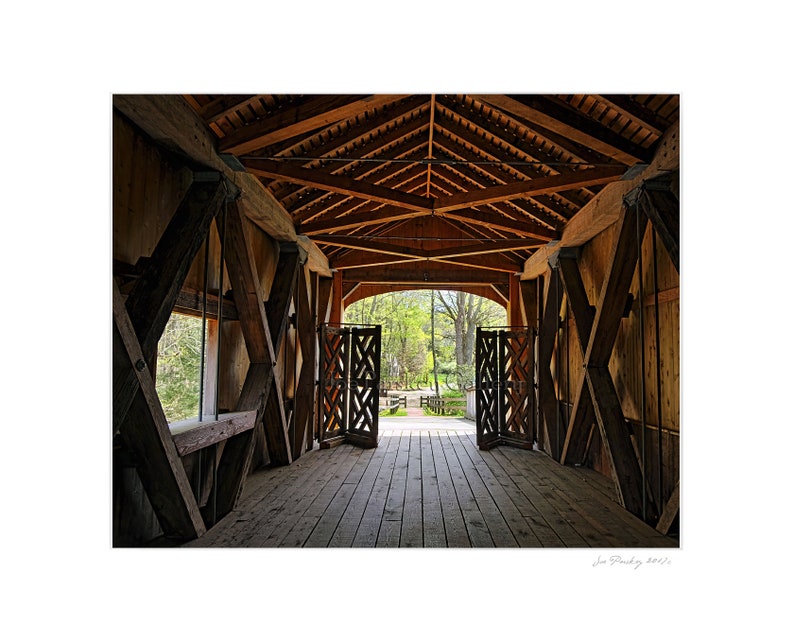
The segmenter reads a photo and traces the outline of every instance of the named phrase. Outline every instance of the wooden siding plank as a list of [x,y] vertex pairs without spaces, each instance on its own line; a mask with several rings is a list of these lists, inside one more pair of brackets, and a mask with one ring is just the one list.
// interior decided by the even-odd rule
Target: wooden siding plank
[[[395,546],[399,545],[399,535],[401,528],[405,498],[410,435],[401,435],[398,440],[397,454],[382,517],[381,528],[377,541],[377,546]],[[389,545],[385,543],[391,543],[396,533],[396,543]],[[397,526],[387,523],[397,523]]]
[[[400,520],[382,520],[399,450],[404,476],[398,476],[396,488],[410,494],[412,464],[418,464],[421,477],[421,505],[440,508],[422,512],[423,547],[433,546],[427,535],[431,527],[437,535],[445,534],[447,547],[469,547],[469,530],[477,514],[461,510],[453,478],[458,477],[464,504],[468,501],[478,510],[485,535],[511,532],[520,547],[676,547],[676,541],[660,534],[609,498],[610,484],[606,477],[582,468],[561,466],[543,453],[500,447],[484,453],[477,449],[473,432],[397,428],[383,431],[380,448],[363,452],[348,444],[329,450],[307,452],[299,466],[271,468],[254,472],[237,509],[190,546],[338,546],[397,547],[410,543],[401,541],[408,518],[406,500],[401,500]],[[437,482],[438,502],[427,491]]]
[[400,547],[423,547],[423,504],[421,444],[420,435],[410,434],[406,479],[405,495],[400,538]]
[[378,449],[385,449],[384,460],[373,485],[371,493],[367,501],[364,513],[352,543],[353,547],[374,547],[377,543],[389,491],[400,440],[398,436],[380,435]]
[[471,547],[471,542],[468,535],[464,518],[459,505],[451,474],[442,443],[448,440],[447,435],[439,436],[438,432],[432,432],[430,441],[433,460],[438,486],[439,500],[447,546],[455,548]]
[[495,547],[494,540],[489,530],[485,519],[481,512],[462,465],[455,450],[452,438],[454,433],[448,432],[446,438],[441,443],[460,508],[472,547]]
[[421,490],[421,503],[423,534],[423,547],[446,547],[447,543],[442,512],[439,485],[432,449],[431,440],[429,432],[422,432],[420,438],[421,460],[420,482]]
[[361,524],[368,504],[386,457],[386,448],[382,438],[379,448],[370,450],[371,455],[365,471],[358,481],[355,491],[328,543],[328,547],[351,547]]
[[465,436],[457,436],[464,448],[503,519],[510,530],[517,545],[523,547],[535,547],[540,546],[540,541],[506,489],[511,486],[511,482],[489,451],[479,450],[474,443]]
[[272,509],[265,514],[265,519],[254,527],[253,533],[243,545],[250,547],[258,547],[279,546],[284,538],[295,525],[314,501],[328,482],[344,464],[351,454],[351,447],[347,445],[342,445],[330,451],[331,457],[325,461],[325,465],[314,470],[311,475],[303,477],[300,485],[285,490],[285,494],[279,499],[280,505],[273,505]]
[[468,453],[458,435],[454,435],[449,437],[452,447],[456,453],[475,499],[496,547],[516,547],[518,544],[509,527],[496,504],[481,476],[477,464],[483,460]]

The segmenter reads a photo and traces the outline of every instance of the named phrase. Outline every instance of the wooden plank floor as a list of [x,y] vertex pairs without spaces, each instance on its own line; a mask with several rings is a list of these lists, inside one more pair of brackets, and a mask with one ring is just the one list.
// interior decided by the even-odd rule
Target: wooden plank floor
[[477,449],[473,423],[461,420],[448,420],[401,425],[384,421],[378,448],[365,450],[345,444],[326,451],[315,448],[287,467],[257,471],[249,477],[239,506],[200,538],[188,543],[187,547],[490,547],[678,547],[677,541],[663,536],[615,503],[611,482],[597,472],[561,466],[543,453],[501,446],[487,452]]

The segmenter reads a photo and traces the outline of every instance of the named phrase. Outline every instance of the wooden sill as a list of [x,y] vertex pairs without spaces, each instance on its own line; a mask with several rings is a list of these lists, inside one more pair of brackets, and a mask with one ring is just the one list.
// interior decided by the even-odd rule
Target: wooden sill
[[196,418],[176,422],[169,425],[176,446],[180,457],[217,443],[236,435],[252,429],[256,419],[256,410],[220,414],[216,421],[213,416],[200,421]]

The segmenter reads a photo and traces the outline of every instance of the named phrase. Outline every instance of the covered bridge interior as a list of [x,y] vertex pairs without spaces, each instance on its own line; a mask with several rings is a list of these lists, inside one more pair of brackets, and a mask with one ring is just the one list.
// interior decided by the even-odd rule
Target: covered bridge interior
[[[664,535],[679,532],[680,371],[679,296],[679,97],[675,95],[428,95],[114,95],[112,107],[113,295],[113,542],[118,547],[194,543],[237,507],[253,472],[295,465],[318,447],[319,325],[341,323],[346,305],[388,291],[432,288],[470,292],[497,301],[507,309],[509,326],[533,329],[531,446],[559,467],[589,468],[611,484],[617,505]],[[157,345],[172,311],[207,318],[207,360],[200,420],[168,426],[155,386]]]

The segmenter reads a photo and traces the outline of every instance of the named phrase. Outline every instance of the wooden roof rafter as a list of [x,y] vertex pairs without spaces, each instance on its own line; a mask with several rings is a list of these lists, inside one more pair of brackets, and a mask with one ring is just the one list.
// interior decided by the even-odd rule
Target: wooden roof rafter
[[[396,176],[409,171],[421,162],[423,153],[421,141],[411,139],[403,143],[393,152],[400,163],[376,165],[355,176],[360,180],[366,178],[372,183],[379,185],[390,186],[390,181]],[[339,203],[340,194],[334,194],[323,191],[318,191],[311,193],[306,193],[300,202],[290,205],[290,210],[296,223],[307,221],[321,215]],[[342,200],[347,200],[349,196],[345,195]]]
[[[390,147],[413,135],[418,135],[428,126],[416,117],[407,120],[394,127],[384,126],[385,131],[380,135],[369,135],[365,138],[347,141],[342,145],[328,145],[312,152],[312,156],[315,160],[304,162],[295,161],[296,166],[314,169],[320,168],[333,173],[342,173],[353,170],[359,166],[367,167],[368,163],[356,160],[333,160],[337,157],[342,159],[349,158],[376,160],[379,155],[390,152]],[[281,190],[273,188],[277,198],[286,199],[305,190],[304,186],[291,184],[285,180],[286,187]],[[245,163],[247,156],[240,160]],[[368,168],[374,167],[370,163]]]
[[538,161],[545,174],[556,170],[562,164],[603,164],[615,161],[609,157],[564,138],[537,125],[528,123],[498,109],[493,105],[469,96],[451,97],[443,106],[448,112],[453,125],[446,124],[443,126],[465,140],[467,135],[461,133],[458,120],[465,130],[472,130],[484,139],[487,144],[495,145],[498,150],[497,157],[502,158],[506,152],[519,161]]
[[341,121],[348,120],[369,109],[395,102],[405,96],[389,95],[323,95],[311,97],[300,103],[249,124],[219,140],[219,151],[227,153],[241,155],[296,136],[305,134]]
[[[450,252],[446,239],[461,237],[456,246],[480,246],[478,253],[435,261],[439,270],[446,264],[450,276],[480,257],[496,268],[532,261],[538,244],[554,240],[588,225],[589,219],[575,216],[610,184],[621,179],[629,167],[650,162],[663,133],[679,119],[677,95],[610,95],[606,94],[498,95],[432,94],[421,95],[200,95],[186,97],[201,121],[216,133],[215,149],[233,153],[287,212],[296,230],[316,242],[331,266],[388,265],[404,275],[412,263],[430,262],[433,252]],[[516,242],[520,247],[500,247],[496,252],[483,252],[486,244]],[[353,247],[341,247],[335,237],[346,238]],[[406,250],[409,258],[388,253]],[[370,242],[369,248],[356,245],[356,240]]]
[[632,142],[626,140],[602,124],[579,113],[562,101],[554,97],[523,95],[489,95],[485,96],[480,95],[474,97],[532,123],[543,127],[561,136],[612,158],[628,166],[649,161],[651,154],[648,150]]

